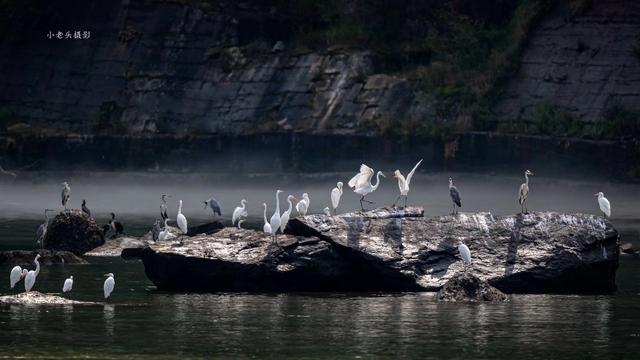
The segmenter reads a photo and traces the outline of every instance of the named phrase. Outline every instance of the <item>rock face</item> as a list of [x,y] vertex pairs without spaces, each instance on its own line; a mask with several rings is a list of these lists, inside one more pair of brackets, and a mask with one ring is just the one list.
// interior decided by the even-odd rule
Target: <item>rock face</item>
[[41,265],[68,264],[85,264],[88,262],[71,252],[65,251],[40,250],[36,251],[20,250],[10,250],[8,251],[0,251],[0,265],[17,266],[26,267],[30,268],[35,266],[33,262],[37,253],[41,255],[39,261]]
[[509,300],[508,296],[488,283],[469,273],[464,272],[454,276],[441,288],[437,295],[438,301],[469,301],[473,302],[478,301],[507,301]]
[[72,209],[60,212],[49,224],[45,240],[45,248],[55,250],[69,251],[77,255],[81,255],[101,245],[105,242],[102,230],[94,220],[78,209]]
[[39,305],[93,305],[99,303],[81,301],[73,300],[58,296],[49,294],[45,294],[37,291],[32,291],[28,292],[24,292],[16,295],[10,295],[0,296],[0,303],[9,304]]
[[471,249],[472,262],[465,271],[507,293],[556,293],[609,292],[615,289],[615,274],[618,263],[618,234],[608,221],[594,215],[545,213],[500,217],[495,217],[488,213],[464,214],[425,219],[421,208],[409,208],[405,210],[379,209],[368,212],[355,212],[337,216],[311,215],[290,220],[287,235],[279,236],[279,246],[274,245],[263,233],[244,229],[226,228],[214,235],[193,237],[174,242],[166,242],[122,254],[142,258],[147,276],[161,289],[181,291],[437,291],[464,268],[454,242],[463,241]]

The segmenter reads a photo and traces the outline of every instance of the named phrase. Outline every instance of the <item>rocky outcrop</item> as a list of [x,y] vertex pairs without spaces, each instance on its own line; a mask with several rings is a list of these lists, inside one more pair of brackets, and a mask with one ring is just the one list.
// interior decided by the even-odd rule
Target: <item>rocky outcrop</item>
[[65,251],[40,250],[36,251],[20,250],[9,250],[7,251],[0,251],[0,265],[28,267],[28,268],[35,267],[34,262],[35,256],[38,254],[42,255],[39,260],[40,264],[46,266],[60,264],[87,264],[87,261],[71,252]]
[[79,209],[72,209],[60,212],[49,224],[45,239],[45,248],[55,250],[69,251],[77,255],[81,255],[101,245],[105,242],[102,230],[95,221]]
[[[355,212],[336,216],[310,215],[290,220],[287,235],[279,236],[278,246],[262,233],[251,230],[228,228],[209,236],[200,236],[155,244],[141,250],[125,251],[122,256],[142,257],[147,275],[160,289],[174,291],[329,291],[333,290],[402,291],[438,291],[457,274],[465,271],[507,293],[558,293],[609,292],[615,289],[615,275],[618,263],[618,234],[608,221],[598,216],[580,214],[538,213],[494,218],[490,213],[464,214],[426,219],[421,208],[379,209],[368,212]],[[461,240],[471,249],[472,263],[464,268],[455,244]]]
[[546,18],[533,32],[526,48],[519,61],[519,70],[513,79],[509,81],[496,109],[499,116],[511,120],[530,119],[533,112],[541,105],[547,103],[568,113],[578,120],[592,124],[601,120],[608,109],[618,106],[628,110],[640,111],[640,54],[638,50],[638,34],[640,30],[640,3],[626,0],[589,1],[590,7],[583,13],[573,16],[561,7],[553,15]]
[[466,301],[470,302],[483,301],[509,301],[508,296],[488,283],[469,273],[465,272],[453,276],[449,281],[447,281],[437,294],[438,301]]
[[36,291],[32,291],[28,292],[23,292],[19,294],[0,296],[0,303],[5,304],[41,305],[94,305],[99,303],[92,302],[73,300],[51,294],[47,294]]

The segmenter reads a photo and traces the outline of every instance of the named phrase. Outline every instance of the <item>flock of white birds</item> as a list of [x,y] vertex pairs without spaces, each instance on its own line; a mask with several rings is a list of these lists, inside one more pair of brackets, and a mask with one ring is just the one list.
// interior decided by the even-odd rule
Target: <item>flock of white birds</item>
[[[310,208],[310,199],[308,193],[303,193],[299,201],[294,195],[287,195],[288,209],[281,213],[280,208],[280,194],[284,191],[276,189],[275,200],[275,209],[270,219],[267,218],[267,204],[263,203],[263,217],[264,221],[263,232],[271,236],[274,242],[277,242],[277,232],[284,233],[296,202],[295,208],[298,214],[304,217]],[[380,186],[380,176],[385,177],[382,171],[376,172],[365,164],[361,164],[359,172],[348,181],[348,186],[357,194],[361,195],[360,201],[361,209],[365,211],[363,203],[374,204],[365,198]],[[39,253],[34,260],[36,270],[28,270],[16,265],[10,272],[10,285],[12,290],[17,283],[23,279],[26,293],[31,291],[40,272]],[[159,221],[156,221],[154,228],[154,240],[164,241],[178,237],[171,233],[167,212],[166,199],[169,195],[162,194],[160,209],[161,216],[164,221],[164,228],[159,228]],[[422,158],[412,169],[405,178],[399,170],[395,170],[394,176],[397,180],[400,194],[391,207],[395,207],[402,197],[406,208],[411,181],[416,170],[422,162]],[[323,211],[326,216],[336,215],[343,192],[343,182],[337,182],[336,187],[330,191],[331,208],[325,207]],[[528,213],[527,202],[529,191],[529,177],[535,174],[527,169],[524,174],[525,182],[520,185],[518,193],[518,202],[521,206],[522,213]],[[235,208],[232,214],[232,224],[240,229],[248,214],[246,206],[248,200],[242,199],[239,206]],[[457,208],[462,207],[461,194],[453,183],[453,179],[449,178],[449,191],[453,206],[452,216],[457,214]],[[611,217],[611,209],[609,201],[601,191],[596,194],[599,207],[605,217]],[[115,287],[114,273],[107,273],[103,286],[104,298],[108,300]],[[188,233],[188,222],[182,211],[182,199],[179,204],[176,222],[183,235]],[[472,263],[470,249],[462,242],[458,240],[457,245],[461,257],[465,265]],[[70,199],[71,191],[69,184],[64,181],[61,195],[62,205],[66,209]],[[210,207],[214,214],[221,215],[221,208],[217,200],[211,198],[204,202],[205,208]],[[38,228],[38,240],[41,244],[47,231],[48,217],[48,211],[53,211],[46,208],[45,213],[46,222]],[[64,281],[63,288],[63,293],[71,292],[73,285],[73,275]],[[112,212],[112,219],[108,226],[115,228],[115,216]],[[90,213],[83,200],[83,209],[90,217]],[[376,173],[376,183],[372,185],[372,179]]]

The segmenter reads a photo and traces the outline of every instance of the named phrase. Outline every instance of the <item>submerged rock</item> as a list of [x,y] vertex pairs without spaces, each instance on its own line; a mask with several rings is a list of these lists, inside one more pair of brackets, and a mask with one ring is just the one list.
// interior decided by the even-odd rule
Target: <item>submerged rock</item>
[[93,219],[79,209],[72,209],[70,210],[65,210],[56,215],[49,225],[45,240],[45,248],[55,250],[70,251],[77,255],[81,255],[105,243],[102,229],[96,223]]
[[66,251],[40,250],[36,251],[22,250],[9,250],[7,251],[0,251],[0,265],[18,266],[32,268],[30,267],[35,267],[34,262],[35,256],[38,254],[42,255],[39,261],[41,265],[68,264],[87,264],[87,261],[70,252]]
[[9,304],[39,305],[94,305],[100,303],[73,300],[55,295],[42,293],[37,291],[31,291],[29,292],[23,292],[19,294],[0,296],[0,303]]
[[437,295],[438,300],[443,301],[509,301],[508,296],[488,283],[467,272],[456,274],[456,275],[446,282]]
[[437,291],[464,268],[455,243],[462,240],[471,250],[472,263],[467,266],[467,272],[507,293],[554,293],[609,292],[615,289],[615,275],[618,263],[618,234],[608,221],[598,216],[579,214],[568,215],[548,212],[501,217],[495,217],[489,213],[465,214],[426,219],[421,208],[402,209],[378,209],[368,212],[354,212],[336,216],[310,215],[290,220],[286,235],[280,235],[278,247],[262,232],[244,229],[226,228],[212,235],[184,237],[177,241],[154,244],[141,250],[124,251],[122,256],[142,258],[147,276],[161,289],[185,291]]

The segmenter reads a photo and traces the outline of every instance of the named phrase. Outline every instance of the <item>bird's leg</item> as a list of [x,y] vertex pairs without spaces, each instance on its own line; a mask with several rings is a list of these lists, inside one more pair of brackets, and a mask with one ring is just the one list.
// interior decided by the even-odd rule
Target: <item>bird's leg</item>
[[391,207],[394,208],[396,207],[397,200],[398,201],[401,197],[403,195],[399,195],[392,205]]
[[361,207],[362,211],[366,211],[365,210],[363,206],[364,195],[363,195],[360,200]]
[[524,202],[525,214],[528,214],[527,201],[526,199]]
[[407,205],[408,197],[409,196],[405,195],[404,207],[406,210]]

